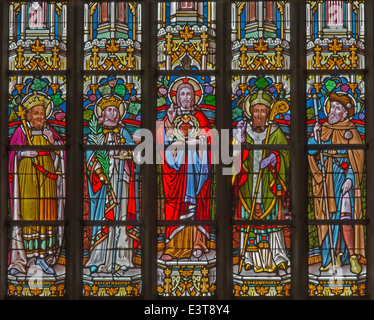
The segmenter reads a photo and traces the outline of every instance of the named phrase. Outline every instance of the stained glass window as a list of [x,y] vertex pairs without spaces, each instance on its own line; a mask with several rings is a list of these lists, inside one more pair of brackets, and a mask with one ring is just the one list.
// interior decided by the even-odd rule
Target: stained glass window
[[[364,2],[334,1],[318,2],[308,0],[306,5],[307,45],[307,64],[309,70],[324,70],[326,73],[308,73],[306,88],[308,164],[308,234],[309,296],[366,296],[367,255],[366,250],[366,153],[364,145],[366,141],[366,90],[364,74],[352,70],[363,69],[365,65],[364,52],[365,37],[363,16],[364,12]],[[346,72],[330,74],[327,70],[343,70]]]
[[366,106],[374,103],[373,44],[369,32],[373,26],[374,4],[363,0],[169,1],[79,0],[9,1],[1,2],[4,10],[2,40],[4,58],[1,62],[3,85],[0,95],[4,106],[1,121],[3,147],[0,151],[1,179],[0,198],[5,204],[0,209],[0,270],[0,299],[120,299],[129,303],[151,299],[166,301],[196,298],[209,305],[209,300],[230,299],[246,303],[252,299],[372,298],[370,262],[373,258],[370,196],[372,192],[370,157],[374,120]]
[[49,3],[45,2],[9,2],[9,69],[19,73],[9,76],[8,97],[8,190],[10,229],[9,234],[8,283],[8,296],[47,296],[52,297],[65,296],[65,276],[66,254],[64,229],[65,211],[65,184],[67,153],[64,147],[66,140],[65,120],[67,111],[66,95],[67,87],[65,75],[57,75],[54,71],[66,70],[66,49],[67,29],[66,2]]
[[[84,160],[84,191],[83,218],[85,225],[83,232],[83,295],[88,296],[140,296],[142,287],[141,266],[142,262],[141,243],[141,168],[134,160],[134,148],[140,141],[139,130],[141,126],[141,75],[125,73],[131,70],[140,70],[141,10],[141,3],[108,1],[86,3],[84,7],[84,39],[85,43],[84,62],[83,105],[83,137],[85,149]],[[104,73],[112,70],[118,71],[115,76]]]

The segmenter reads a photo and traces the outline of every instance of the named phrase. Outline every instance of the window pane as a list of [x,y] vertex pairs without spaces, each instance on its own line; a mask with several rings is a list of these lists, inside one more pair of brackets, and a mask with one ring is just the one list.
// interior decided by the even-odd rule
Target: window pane
[[366,209],[366,187],[365,148],[364,143],[366,139],[365,120],[365,89],[362,75],[343,75],[337,76],[315,75],[308,77],[307,89],[308,145],[308,159],[309,167],[307,184],[308,188],[309,251],[309,294],[320,296],[361,296],[366,294],[366,279],[365,226],[361,221],[367,218]]
[[[290,261],[290,222],[291,218],[290,197],[290,178],[291,154],[287,147],[290,141],[290,125],[291,117],[289,105],[290,101],[290,79],[288,75],[270,76],[242,76],[232,77],[232,122],[234,130],[234,174],[232,180],[234,196],[233,211],[233,219],[238,220],[252,220],[257,222],[253,225],[235,225],[233,232],[233,259],[234,296],[285,296],[290,295],[291,284],[290,279],[291,274]],[[259,224],[260,219],[265,224]]]
[[84,245],[83,270],[83,296],[124,296],[128,297],[135,296],[140,296],[142,287],[141,274],[141,256],[140,227],[131,225],[101,226],[94,225],[94,226],[85,227],[83,231],[84,235],[83,241]]
[[102,2],[88,2],[84,4],[84,70],[141,70],[141,4],[136,2],[125,2],[106,1]]
[[[216,285],[216,255],[215,230],[211,226],[201,225],[179,225],[164,227],[160,227],[158,233],[158,257],[157,261],[158,271],[158,284],[157,291],[159,296],[175,296],[179,297],[184,296],[207,297],[215,295]],[[163,254],[169,254],[174,256],[174,260],[167,260]],[[170,241],[170,235],[178,234],[178,236],[173,236]],[[179,256],[176,261],[175,256]]]
[[85,144],[90,145],[134,145],[140,142],[139,130],[141,126],[141,80],[139,76],[117,76],[95,75],[88,75],[84,77],[83,102],[83,131]]
[[215,70],[215,53],[216,47],[215,43],[216,33],[215,29],[216,21],[216,11],[215,2],[158,2],[158,34],[157,61],[159,70]]
[[231,4],[231,35],[232,57],[232,70],[261,70],[290,69],[290,56],[289,52],[290,46],[290,5],[289,1],[249,1],[247,2],[235,2]]
[[257,225],[235,225],[233,231],[233,282],[234,296],[290,296],[291,286],[291,265],[290,261],[291,241],[291,226],[273,225]]
[[48,225],[33,225],[30,221],[29,225],[11,227],[10,238],[8,273],[8,288],[7,292],[8,296],[29,297],[27,296],[61,297],[65,295],[65,267],[66,263],[64,233],[64,229],[62,226]]
[[66,2],[55,2],[51,3],[36,1],[32,2],[9,2],[9,70],[41,70],[45,71],[62,70],[67,70],[66,48],[67,32],[67,7]]
[[364,236],[366,232],[366,226],[359,224],[349,224],[350,220],[347,224],[327,224],[309,225],[309,296],[367,296],[367,291],[366,276],[367,270],[365,254],[365,250],[366,246]]
[[[66,125],[65,121],[66,113],[66,78],[62,76],[11,76],[9,79],[9,99],[8,112],[9,132],[10,145],[60,145],[65,144],[66,136]],[[14,134],[18,130],[25,129],[29,121],[32,121],[31,126],[31,130],[28,130],[29,141],[27,135],[25,140],[16,140]],[[50,129],[53,133],[53,141],[44,139],[42,134],[44,129]],[[35,112],[36,109],[43,107],[43,116],[41,120],[37,116],[31,117]],[[35,109],[30,113],[30,109]]]
[[314,69],[326,70],[337,69],[342,70],[351,69],[361,69],[365,68],[364,52],[364,38],[365,34],[364,17],[364,1],[307,1],[306,8],[306,25],[307,47],[307,69]]
[[347,134],[340,137],[335,136],[334,138],[326,136],[321,138],[323,144],[362,144],[365,140],[365,118],[366,114],[365,97],[365,88],[364,77],[361,75],[341,75],[337,76],[321,75],[309,75],[307,82],[307,104],[308,144],[312,145],[317,143],[316,139],[309,138],[312,133],[316,122],[320,122],[321,126],[326,126],[329,122],[329,113],[331,118],[330,122],[337,121],[332,119],[336,111],[334,107],[331,114],[331,105],[339,101],[345,106],[350,106],[347,110],[347,121],[353,129],[348,128],[352,134]]

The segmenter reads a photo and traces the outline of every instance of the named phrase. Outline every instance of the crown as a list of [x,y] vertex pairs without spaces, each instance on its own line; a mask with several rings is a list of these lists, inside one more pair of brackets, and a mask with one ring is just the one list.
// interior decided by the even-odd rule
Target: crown
[[45,107],[50,103],[50,99],[46,96],[35,94],[34,94],[26,100],[23,104],[27,110],[29,110],[35,106],[40,105],[44,107]]
[[111,98],[102,98],[100,102],[99,101],[97,105],[102,109],[102,110],[109,106],[113,106],[117,108],[121,105],[122,101],[122,100],[114,96],[109,97]]

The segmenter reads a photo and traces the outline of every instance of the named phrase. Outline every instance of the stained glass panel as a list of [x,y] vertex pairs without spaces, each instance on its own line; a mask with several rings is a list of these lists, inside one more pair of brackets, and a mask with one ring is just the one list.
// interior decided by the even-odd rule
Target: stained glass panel
[[[9,103],[8,107],[9,139],[11,145],[60,145],[65,144],[66,134],[66,125],[65,121],[66,113],[66,78],[62,76],[11,76],[9,79]],[[29,121],[32,121],[31,130],[28,134],[31,140],[21,141],[12,140],[14,133],[22,128],[25,129]],[[53,131],[53,137],[49,140],[34,138],[40,136],[45,129]],[[35,112],[29,109],[35,110],[35,106],[43,107],[43,116],[40,120],[36,115],[32,116]]]
[[311,1],[307,0],[306,6],[307,68],[311,70],[329,70],[336,69],[340,70],[355,69],[361,69],[365,68],[365,62],[364,58],[365,50],[365,43],[364,38],[365,34],[364,11],[364,1]]
[[232,64],[231,68],[234,70],[263,70],[290,69],[290,5],[289,1],[253,1],[241,2],[237,1],[231,4],[231,34]]
[[[20,149],[9,151],[9,163],[8,168],[9,180],[9,199],[10,219],[13,225],[9,234],[8,287],[8,294],[20,296],[62,296],[64,292],[65,271],[66,259],[65,251],[64,230],[62,224],[56,222],[64,220],[65,196],[65,182],[66,160],[65,151],[61,150]],[[13,135],[11,141],[26,141],[26,136],[23,130],[18,128]],[[34,139],[48,139],[43,136],[34,136]],[[46,221],[53,221],[57,223],[53,225],[45,224]],[[16,224],[24,221],[29,221],[28,225]],[[53,137],[52,133],[47,137]]]
[[308,188],[309,250],[309,295],[339,296],[366,295],[366,279],[365,226],[361,223],[366,217],[366,187],[365,150],[364,145],[366,138],[365,84],[363,76],[358,74],[336,76],[320,75],[309,76],[307,81],[308,161],[309,167],[307,184]]
[[366,232],[366,227],[361,224],[350,224],[351,220],[346,224],[342,223],[334,224],[309,225],[309,254],[308,258],[309,270],[309,296],[333,296],[337,297],[348,296],[367,296],[367,267],[365,254],[366,248],[366,242],[364,235]]
[[[158,233],[159,240],[158,243],[158,257],[157,261],[158,271],[158,276],[157,291],[159,296],[173,297],[203,297],[201,296],[210,297],[214,295],[216,290],[216,252],[215,229],[209,226],[199,225],[174,225],[167,227],[160,227]],[[168,236],[171,232],[182,234],[184,235],[177,240],[175,236],[171,243],[168,240]],[[173,249],[174,260],[167,260],[164,256],[167,246],[170,254]],[[178,254],[178,258],[174,257]],[[204,236],[209,234],[209,237]]]
[[[354,134],[351,139],[351,135],[342,138],[343,140],[336,139],[330,140],[326,137],[322,139],[323,143],[342,144],[360,144],[364,143],[366,134],[365,127],[366,106],[365,103],[365,84],[363,75],[341,75],[337,76],[321,75],[309,75],[307,81],[307,124],[308,144],[314,144],[318,141],[309,138],[312,133],[316,122],[318,122],[322,125],[337,121],[332,119],[337,111],[330,106],[340,101],[345,106],[350,106],[347,109],[347,120],[354,129],[351,130]],[[357,134],[359,138],[352,138]]]
[[158,28],[157,61],[159,70],[215,70],[215,54],[216,46],[215,42],[216,34],[216,9],[215,2],[158,2]]
[[[211,76],[182,77],[174,76],[158,77],[157,117],[158,121],[156,136],[157,144],[160,148],[158,154],[158,219],[160,223],[165,222],[165,226],[161,227],[158,234],[158,243],[159,257],[157,262],[160,275],[161,283],[158,290],[160,295],[170,296],[193,295],[213,295],[214,287],[215,261],[215,232],[213,227],[209,225],[201,225],[201,221],[215,219],[216,215],[215,195],[216,191],[215,167],[212,161],[212,155],[210,147],[214,141],[214,135],[212,131],[215,127],[215,78]],[[169,289],[166,279],[183,276],[185,280],[174,287]],[[206,281],[203,288],[199,289],[199,283],[193,283],[194,278]],[[189,283],[187,287],[183,288],[184,281]],[[175,267],[183,265],[182,269]]]
[[21,297],[63,297],[65,294],[65,282],[66,278],[65,269],[66,262],[65,257],[65,251],[64,230],[62,226],[58,227],[49,225],[37,226],[30,223],[29,225],[12,227],[10,231],[9,266],[7,295]]
[[141,126],[141,80],[139,76],[120,76],[88,75],[84,77],[84,87],[83,91],[84,95],[83,106],[83,130],[85,144],[90,145],[134,145],[140,141],[140,137],[138,131]]
[[84,7],[84,70],[140,70],[141,66],[141,3],[137,2],[127,2],[105,1],[103,2],[87,2]]
[[[84,235],[83,242],[84,246],[83,269],[83,295],[92,297],[97,296],[114,296],[133,297],[140,296],[142,290],[141,267],[141,254],[140,231],[139,226],[119,224],[115,226],[101,226],[95,225],[85,227],[83,231]],[[127,217],[122,217],[123,221]],[[99,238],[99,233],[103,235]]]
[[67,47],[66,43],[67,37],[67,6],[66,2],[55,2],[32,1],[28,2],[9,2],[9,70],[41,70],[46,71],[63,70],[67,70]]

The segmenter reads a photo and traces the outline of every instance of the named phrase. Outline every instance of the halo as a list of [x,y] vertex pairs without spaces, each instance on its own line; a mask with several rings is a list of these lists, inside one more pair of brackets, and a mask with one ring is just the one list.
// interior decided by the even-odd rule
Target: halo
[[[357,112],[357,105],[356,101],[351,94],[346,93],[348,92],[340,91],[333,91],[338,94],[340,94],[338,93],[347,95],[350,99],[354,106],[354,110],[353,115],[349,118],[352,118]],[[330,101],[330,97],[328,96],[325,101],[324,103],[323,110],[326,117],[328,116],[330,110],[330,106],[331,102]]]
[[118,108],[120,116],[120,119],[123,119],[126,114],[127,110],[127,106],[126,104],[120,96],[112,94],[109,94],[102,97],[95,103],[94,110],[95,116],[98,118],[100,118],[102,114],[102,110],[109,106],[109,104],[103,108],[99,106],[103,99],[105,99],[105,100],[110,98],[113,97],[116,99],[121,101],[118,106],[114,106]]
[[45,109],[45,115],[47,120],[52,114],[54,108],[53,104],[53,100],[46,94],[40,91],[35,92],[35,91],[25,96],[21,103],[21,104],[25,106],[27,110],[29,110],[33,107],[28,108],[27,105],[28,100],[36,95],[43,96],[45,101],[49,101],[47,103],[41,104],[39,105],[43,105]]
[[195,104],[196,105],[200,104],[203,99],[203,88],[201,84],[195,79],[191,77],[187,76],[182,77],[178,78],[177,79],[173,81],[169,88],[168,93],[169,100],[176,104],[176,98],[177,90],[180,84],[187,83],[188,83],[193,86],[194,90]]
[[[261,91],[259,90],[256,91],[248,95],[247,96],[244,101],[243,107],[243,111],[248,118],[251,118],[251,114],[250,109],[251,106],[249,100],[256,92]],[[273,106],[276,101],[272,94],[268,93],[266,90],[262,90],[263,92],[267,94],[271,97],[273,101],[269,107],[270,109],[271,110]]]

